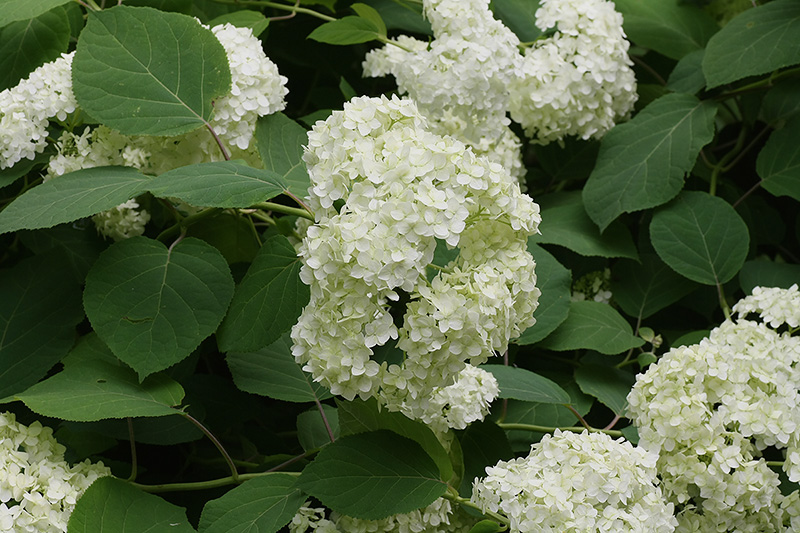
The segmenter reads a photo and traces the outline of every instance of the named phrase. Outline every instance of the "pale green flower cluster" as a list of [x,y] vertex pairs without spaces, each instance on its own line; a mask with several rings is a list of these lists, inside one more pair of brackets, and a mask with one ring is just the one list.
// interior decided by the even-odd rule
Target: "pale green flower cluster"
[[92,219],[99,233],[108,238],[118,241],[144,234],[145,225],[149,221],[150,217],[146,210],[140,209],[137,201],[132,199],[114,208],[104,211],[93,216]]
[[[311,299],[292,331],[295,359],[336,394],[346,398],[379,396],[383,404],[419,418],[429,411],[432,391],[450,385],[466,363],[481,364],[534,322],[532,315],[538,300],[533,258],[527,251],[527,237],[538,230],[539,207],[519,190],[519,185],[499,164],[477,156],[460,141],[428,132],[424,118],[410,99],[357,97],[311,130],[305,157],[311,181],[309,202],[318,222],[308,228],[298,251],[303,261],[301,279],[311,287]],[[425,271],[431,263],[438,240],[460,248],[460,255],[429,282]],[[373,359],[374,348],[388,344],[392,338],[405,355],[401,365]],[[396,325],[391,306],[402,317],[402,325]],[[400,301],[403,293],[410,299],[404,310]]]
[[673,505],[665,500],[658,483],[656,467],[657,456],[622,439],[614,440],[602,433],[574,433],[557,431],[552,435],[547,435],[538,443],[533,445],[528,456],[498,463],[486,469],[487,477],[474,480],[472,501],[484,510],[502,514],[509,518],[512,533],[537,533],[541,532],[578,533],[593,531],[628,533],[672,533],[676,524]]
[[13,413],[0,413],[0,533],[63,533],[67,531],[67,522],[76,502],[93,481],[100,477],[110,475],[110,470],[101,463],[93,464],[87,460],[71,467],[64,459],[65,448],[53,438],[51,429],[36,422],[28,426],[18,423]]
[[588,300],[602,303],[609,304],[613,296],[611,289],[611,273],[609,268],[603,270],[590,272],[582,276],[573,282],[571,301],[583,301]]
[[[761,532],[784,531],[778,477],[760,456],[766,447],[786,449],[784,469],[792,481],[800,480],[800,346],[800,338],[772,329],[796,318],[797,286],[790,289],[758,289],[734,307],[741,318],[727,320],[698,344],[673,348],[639,377],[628,398],[631,416],[639,430],[641,446],[659,455],[658,467],[667,497],[683,510],[678,515],[680,523],[679,531],[744,531]],[[768,324],[742,318],[752,312],[759,313]]]

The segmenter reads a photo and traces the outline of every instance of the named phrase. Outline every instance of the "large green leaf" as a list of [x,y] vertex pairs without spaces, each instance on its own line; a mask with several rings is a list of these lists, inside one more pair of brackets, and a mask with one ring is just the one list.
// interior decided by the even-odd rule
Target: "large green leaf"
[[714,119],[717,108],[712,102],[702,102],[689,94],[668,94],[652,102],[630,121],[616,126],[603,138],[597,164],[583,190],[583,200],[589,216],[603,230],[622,213],[636,211],[660,205],[675,197],[683,187],[684,177],[692,168],[700,151],[714,136]]
[[492,373],[497,380],[500,389],[499,398],[506,398],[541,403],[570,404],[570,395],[553,381],[528,370],[504,365],[486,365],[482,368]]
[[627,405],[627,396],[635,381],[634,375],[613,367],[595,364],[586,364],[579,367],[575,373],[575,379],[583,392],[598,399],[602,403],[608,407],[616,414],[620,416],[625,416]]
[[236,27],[249,28],[252,30],[254,36],[258,37],[266,30],[269,24],[269,19],[265,17],[263,13],[256,11],[243,9],[236,11],[221,15],[208,22],[208,25],[212,27],[228,23]]
[[422,5],[412,0],[365,0],[367,3],[378,11],[385,22],[388,29],[396,29],[408,32],[426,35],[432,35],[430,23],[425,19],[422,13]]
[[610,225],[602,235],[587,214],[579,191],[573,192],[552,194],[539,200],[541,207],[542,222],[539,228],[541,234],[530,237],[529,242],[541,244],[558,244],[585,256],[618,257],[637,258],[637,252],[629,230],[620,223]]
[[187,518],[185,509],[172,504],[157,496],[140,491],[125,481],[112,477],[105,477],[97,480],[84,492],[70,515],[68,527],[69,533],[195,533]]
[[762,187],[776,196],[789,196],[800,202],[800,146],[797,141],[800,137],[800,118],[795,118],[787,123],[783,128],[772,133],[757,158],[756,167],[757,173],[762,179]]
[[[82,285],[88,271],[99,255],[108,245],[98,233],[93,223],[75,224],[64,224],[53,227],[29,231],[21,231],[17,233],[22,243],[36,254],[46,253],[50,252],[62,258],[74,275],[75,279]],[[65,274],[62,267],[60,274]]]
[[289,522],[307,498],[295,485],[297,477],[289,474],[273,473],[268,475],[251,479],[231,490],[221,497],[208,502],[203,509],[198,529],[199,533],[272,533],[278,531]]
[[431,429],[422,422],[411,420],[401,413],[388,411],[380,407],[374,399],[364,401],[356,399],[352,401],[337,401],[339,415],[340,431],[343,436],[385,429],[414,441],[433,459],[439,469],[441,479],[449,480],[454,472],[452,465],[447,452]]
[[678,0],[615,0],[616,9],[624,16],[623,28],[630,39],[639,46],[652,49],[672,59],[680,59],[690,52],[703,48],[711,36],[718,30],[718,26],[712,18],[700,8]]
[[95,167],[74,172],[52,179],[27,191],[0,212],[0,234],[21,229],[33,229],[51,227],[60,223],[69,222],[110,209],[146,191],[151,178],[132,168],[124,167]]
[[780,121],[789,119],[800,113],[800,79],[788,78],[775,83],[773,87],[767,91],[762,100],[760,113],[764,121],[771,125],[775,125]]
[[763,5],[747,10],[733,19],[708,42],[703,62],[703,68],[709,89],[747,77],[765,74],[778,69],[800,63],[800,40],[796,39],[800,31],[800,4],[795,0],[775,0]]
[[52,10],[44,13],[35,18],[12,23],[0,30],[0,91],[14,86],[36,68],[45,63],[57,59],[61,53],[67,52],[69,44],[70,32],[70,26],[66,11],[59,6]]
[[304,306],[309,302],[310,288],[301,281],[299,275],[301,264],[293,247],[285,237],[277,235],[265,242],[242,281],[236,289],[229,311],[218,332],[218,341],[221,350],[226,352],[233,351],[239,352],[257,350],[275,342],[281,335],[295,324]]
[[690,94],[695,94],[705,87],[706,82],[702,69],[702,61],[705,51],[701,49],[689,53],[680,60],[670,74],[668,79],[667,88],[673,91]]
[[685,191],[672,202],[656,211],[650,225],[650,235],[653,246],[662,260],[678,273],[696,282],[711,285],[728,282],[737,273],[743,264],[749,249],[749,234],[746,224],[731,206],[723,200],[703,192]]
[[357,16],[347,16],[340,19],[325,23],[318,27],[308,35],[308,38],[324,43],[338,45],[345,45],[363,43],[378,39],[380,37],[385,36],[375,24],[368,20]]
[[758,286],[767,287],[779,287],[787,289],[792,285],[796,283],[800,284],[800,265],[795,264],[777,263],[770,261],[762,260],[746,261],[739,273],[739,282],[743,291],[747,294],[751,293],[754,287]]
[[472,483],[475,478],[485,476],[485,467],[494,465],[499,461],[512,459],[514,455],[504,431],[493,422],[488,421],[480,421],[470,424],[460,436],[460,443],[463,455],[465,473],[459,491],[464,496],[469,497],[472,490]]
[[80,289],[77,282],[63,276],[64,265],[45,255],[24,260],[13,268],[0,271],[0,347],[0,398],[19,392],[39,381],[70,350],[75,340],[75,326],[84,318],[80,300]]
[[331,443],[331,436],[328,431],[328,425],[335,440],[340,437],[340,429],[338,419],[338,409],[329,405],[321,404],[328,424],[327,427],[322,417],[318,407],[314,407],[298,415],[297,420],[297,436],[301,446],[305,451],[310,452],[327,445]]
[[533,256],[536,263],[537,286],[541,292],[537,308],[534,313],[536,323],[524,331],[515,342],[521,345],[531,344],[539,341],[544,338],[557,328],[566,318],[569,312],[571,292],[571,272],[560,264],[549,252],[534,244],[529,240],[528,249]]
[[594,350],[606,354],[617,354],[634,347],[641,346],[644,342],[633,334],[630,324],[613,308],[607,304],[591,301],[576,301],[571,304],[569,316],[552,334],[538,344],[542,347],[551,350],[562,351],[584,349]]
[[416,442],[386,430],[356,434],[343,437],[322,449],[314,461],[306,467],[298,480],[298,488],[317,498],[326,506],[337,512],[362,519],[380,519],[390,515],[409,512],[428,505],[447,491],[447,484],[439,479],[439,471],[435,463]]
[[166,368],[187,357],[220,324],[233,295],[234,283],[225,259],[215,248],[198,239],[187,238],[168,248],[160,242],[142,237],[135,237],[114,244],[103,252],[87,276],[84,303],[87,315],[95,330],[117,356],[132,367],[142,377]]
[[535,15],[540,5],[540,0],[494,0],[491,4],[492,9],[496,17],[500,20],[510,29],[516,34],[520,41],[527,42],[535,41],[540,36],[542,32],[535,24],[536,19]]
[[41,415],[75,421],[93,421],[111,418],[138,417],[152,417],[173,415],[178,412],[173,406],[179,405],[184,396],[183,387],[165,374],[152,375],[140,383],[135,372],[119,362],[107,348],[90,336],[83,340],[64,360],[64,370],[16,395],[16,399],[23,401],[31,410]]
[[28,0],[0,0],[0,28],[16,21],[23,21],[34,18],[56,7],[69,3],[72,0],[38,0],[34,1]]
[[615,301],[625,313],[634,318],[646,318],[674,303],[693,290],[697,286],[690,281],[676,273],[658,258],[655,253],[642,254],[640,263],[628,260],[624,260],[615,264],[612,273],[612,282],[611,289]]
[[270,397],[275,399],[293,402],[310,402],[331,397],[330,392],[321,385],[313,381],[311,375],[303,371],[295,361],[291,351],[292,341],[288,333],[270,345],[253,352],[231,352],[227,354],[227,362],[236,386],[243,391]]
[[280,176],[271,171],[253,168],[245,165],[227,161],[223,162],[202,163],[178,168],[160,175],[151,182],[147,190],[159,197],[176,197],[192,205],[225,208],[245,208],[271,199],[281,194],[287,189],[288,185]]
[[87,25],[81,33],[72,65],[73,89],[79,106],[95,119],[125,134],[176,135],[201,127],[210,120],[213,109],[213,100],[225,94],[230,88],[231,78],[225,50],[210,30],[202,27],[193,17],[144,7],[117,6],[111,9],[90,13]]
[[256,128],[256,136],[259,153],[265,168],[279,174],[289,185],[289,191],[299,198],[303,198],[308,195],[308,189],[310,181],[305,164],[302,160],[303,152],[303,145],[308,142],[307,130],[293,120],[280,113],[275,113],[259,118]]

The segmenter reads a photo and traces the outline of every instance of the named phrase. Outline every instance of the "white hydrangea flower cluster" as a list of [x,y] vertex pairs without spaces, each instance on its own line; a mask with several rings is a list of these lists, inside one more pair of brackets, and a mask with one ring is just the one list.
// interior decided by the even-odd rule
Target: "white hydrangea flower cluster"
[[[784,469],[792,481],[800,481],[800,338],[777,332],[766,324],[740,318],[725,321],[698,344],[674,348],[640,376],[628,397],[631,416],[639,429],[641,446],[660,454],[659,469],[667,496],[684,510],[679,515],[680,531],[745,531],[762,532],[781,531],[779,478],[761,458],[761,451],[769,446],[787,449]],[[741,314],[760,310],[766,320],[774,321],[796,296],[796,290],[766,289],[741,301],[735,308]],[[761,307],[769,301],[777,307],[774,314]]]
[[65,448],[53,438],[51,429],[35,422],[29,426],[19,424],[12,413],[0,413],[0,533],[66,533],[68,519],[78,499],[94,480],[100,477],[110,475],[110,470],[101,463],[92,464],[88,460],[71,467],[64,459]]
[[49,120],[55,118],[62,121],[66,120],[68,114],[75,111],[77,104],[72,91],[71,66],[74,53],[69,53],[39,67],[17,85],[0,92],[0,169],[9,168],[22,159],[33,159],[37,153],[43,152],[46,143]]
[[733,309],[740,317],[745,317],[750,313],[758,313],[764,322],[769,324],[773,328],[778,328],[785,324],[792,328],[797,328],[800,324],[800,291],[797,284],[793,284],[789,289],[762,287],[755,287],[751,295],[744,298],[734,305]]
[[509,99],[507,88],[516,74],[521,57],[518,51],[519,41],[514,33],[493,17],[488,0],[424,0],[424,12],[431,24],[435,39],[429,43],[401,35],[395,42],[406,49],[390,44],[367,53],[363,66],[365,75],[372,77],[394,75],[400,92],[413,99],[428,119],[434,132],[454,136],[472,147],[477,154],[486,155],[503,164],[512,175],[519,177],[523,172],[519,140],[508,127],[510,122],[506,115]]
[[572,290],[571,301],[580,301],[591,300],[599,303],[610,304],[613,294],[610,289],[611,285],[611,273],[609,267],[603,270],[590,272],[582,276],[572,283]]
[[250,28],[234,26],[228,23],[215,26],[211,29],[226,51],[232,78],[231,92],[214,103],[214,115],[211,122],[212,126],[218,135],[229,144],[243,150],[248,148],[252,139],[258,117],[272,114],[285,108],[285,97],[288,92],[286,86],[287,78],[279,74],[277,66],[265,56],[260,39],[254,36]]
[[[317,219],[298,248],[302,260],[301,279],[311,286],[311,299],[292,331],[294,357],[314,378],[346,398],[379,396],[390,409],[423,414],[435,388],[450,385],[467,361],[479,365],[535,321],[532,316],[538,300],[533,259],[527,251],[527,237],[537,231],[540,210],[500,165],[475,155],[462,142],[430,133],[413,101],[396,98],[355,98],[311,130],[305,158],[311,180],[309,203]],[[460,248],[459,256],[429,283],[424,273],[432,261],[437,239]],[[391,339],[398,339],[397,346],[406,353],[402,365],[372,360],[373,348],[387,343]],[[391,303],[400,300],[399,290],[410,295],[401,329],[396,326],[390,311]]]
[[630,113],[637,98],[635,78],[627,52],[629,45],[622,28],[622,16],[615,11],[613,2],[606,0],[543,0],[536,14],[536,25],[542,30],[557,27],[557,32],[551,37],[542,40],[526,50],[521,67],[522,73],[509,85],[511,117],[523,126],[528,136],[543,144],[574,134],[584,139],[600,137],[618,121]]
[[305,533],[309,531],[316,533],[338,533],[338,530],[334,522],[326,518],[326,509],[321,507],[310,507],[311,503],[308,499],[300,508],[291,520],[288,525],[290,533]]
[[587,531],[669,533],[675,529],[674,506],[666,501],[658,484],[656,468],[657,455],[620,439],[615,441],[605,434],[584,432],[579,434],[556,430],[553,435],[547,435],[538,443],[533,445],[527,457],[504,461],[486,469],[487,477],[474,480],[472,501],[483,510],[504,514],[511,522],[511,533],[531,533],[557,531],[561,533],[582,533]]
[[497,381],[491,373],[470,364],[465,364],[463,369],[455,376],[455,380],[450,386],[435,388],[427,403],[419,413],[403,404],[400,410],[413,418],[418,418],[430,427],[435,433],[442,434],[449,429],[464,429],[472,422],[482,420],[488,414],[490,405],[499,394],[499,387]]
[[150,219],[149,213],[143,209],[139,209],[139,204],[134,198],[116,207],[94,215],[92,219],[99,233],[108,238],[118,241],[141,235],[143,234],[147,223]]

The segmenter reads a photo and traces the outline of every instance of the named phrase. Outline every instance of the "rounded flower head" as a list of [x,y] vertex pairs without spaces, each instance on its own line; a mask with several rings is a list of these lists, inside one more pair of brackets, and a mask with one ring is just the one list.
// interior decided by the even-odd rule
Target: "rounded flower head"
[[657,483],[656,461],[657,456],[620,439],[616,441],[601,433],[569,433],[556,430],[554,436],[547,435],[538,443],[533,445],[529,455],[486,468],[487,477],[474,480],[472,501],[483,509],[503,514],[510,519],[512,533],[531,533],[557,531],[566,533],[586,531],[668,533],[674,531],[673,505],[666,502]]

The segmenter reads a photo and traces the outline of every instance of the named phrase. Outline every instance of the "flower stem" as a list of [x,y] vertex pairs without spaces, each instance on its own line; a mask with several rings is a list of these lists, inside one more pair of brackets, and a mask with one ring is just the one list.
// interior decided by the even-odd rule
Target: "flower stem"
[[469,508],[476,510],[486,516],[504,525],[506,529],[510,526],[510,520],[506,517],[492,511],[485,511],[479,506],[468,499],[460,496],[452,487],[448,487],[448,490],[442,496],[442,498]]
[[618,430],[598,429],[599,428],[575,426],[577,427],[555,427],[516,423],[498,423],[498,427],[505,430],[513,430],[532,431],[544,433],[552,433],[557,429],[563,431],[567,431],[579,433],[586,431],[604,433],[613,437],[622,437],[624,436],[622,432]]
[[277,212],[289,215],[294,215],[314,221],[313,215],[308,211],[304,209],[295,208],[271,202],[260,202],[262,203],[254,204],[252,207],[269,211]]
[[335,18],[312,10],[307,8],[299,7],[295,5],[287,5],[269,1],[261,0],[215,0],[213,2],[225,4],[246,6],[247,5],[253,5],[265,7],[269,7],[280,10],[288,11],[294,13],[306,14],[326,21],[332,21],[336,20]]
[[[145,492],[152,493],[161,493],[183,491],[203,490],[241,483],[250,479],[276,474],[273,472],[259,472],[255,473],[240,474],[235,478],[232,476],[205,481],[195,482],[174,483],[150,485],[130,482],[131,485]],[[281,474],[286,474],[295,476],[299,476],[301,472],[284,472]]]
[[212,442],[217,448],[225,459],[231,472],[231,478],[235,483],[240,479],[240,475],[238,472],[233,460],[217,438],[200,422],[186,412],[181,412],[181,414],[201,430]]

